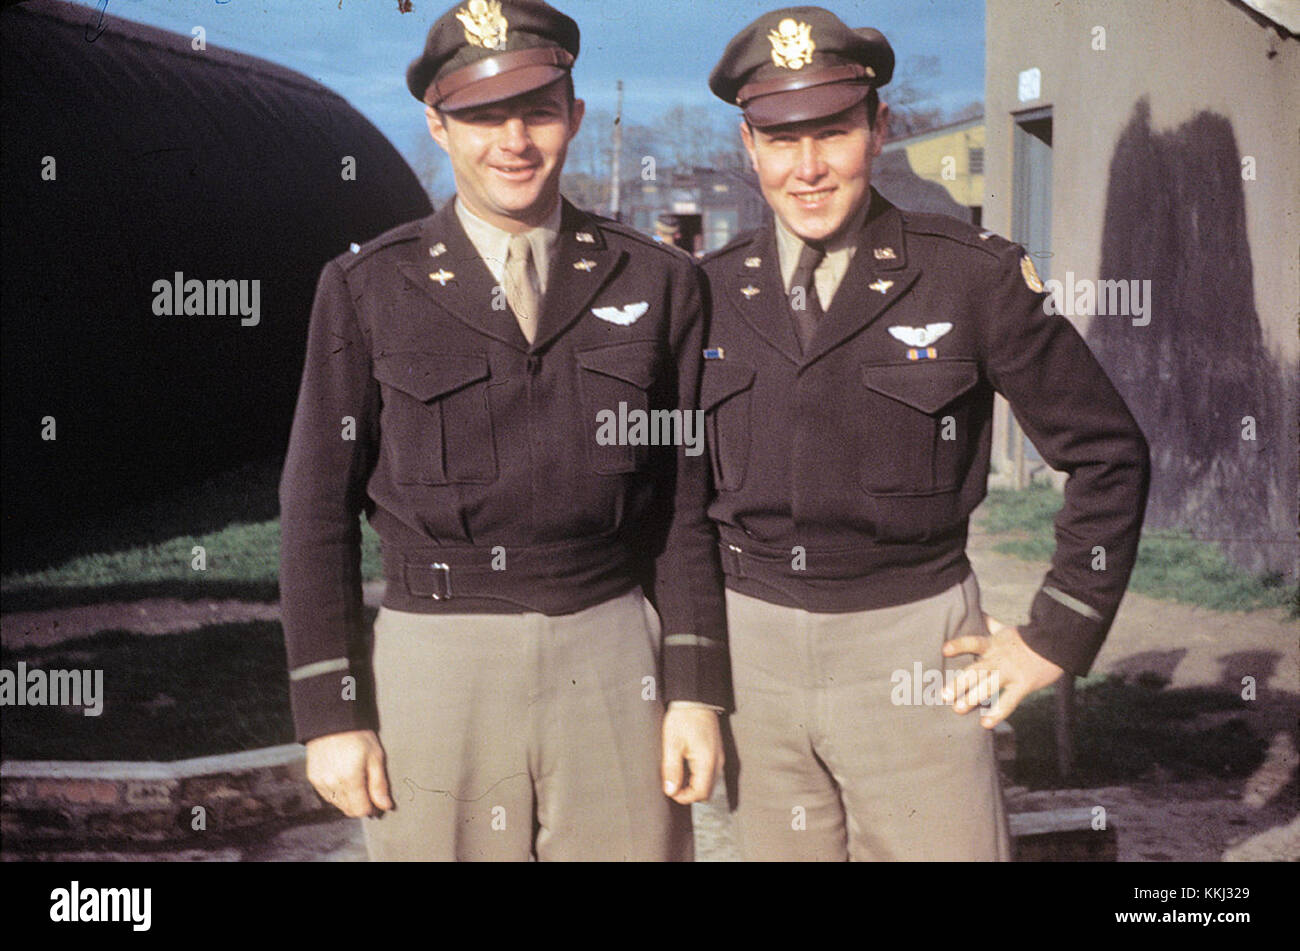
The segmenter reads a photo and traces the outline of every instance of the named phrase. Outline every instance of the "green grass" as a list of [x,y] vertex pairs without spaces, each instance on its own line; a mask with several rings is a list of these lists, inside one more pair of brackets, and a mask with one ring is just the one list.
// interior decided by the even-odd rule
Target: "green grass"
[[[49,567],[5,574],[0,580],[0,591],[6,612],[151,597],[220,598],[271,601],[278,599],[279,530],[277,489],[280,467],[278,462],[246,466],[150,503],[68,528],[50,541]],[[369,580],[381,577],[379,537],[362,519],[363,577]],[[199,571],[193,566],[195,545],[206,551],[206,567]]]
[[[1143,533],[1128,590],[1154,597],[1188,603],[1223,611],[1244,611],[1295,604],[1299,593],[1288,590],[1281,574],[1254,576],[1232,565],[1215,544],[1195,539],[1186,532]],[[990,491],[982,509],[981,527],[990,534],[1013,534],[1019,536],[996,541],[993,550],[1029,560],[1050,561],[1055,548],[1052,520],[1063,502],[1061,494],[1046,486],[1033,486],[1021,491],[998,489]]]
[[[1250,704],[1237,693],[1223,687],[1195,687],[1171,689],[1149,679],[1133,683],[1112,675],[1095,674],[1075,682],[1075,770],[1068,783],[1086,787],[1126,783],[1149,777],[1155,769],[1176,780],[1206,777],[1236,779],[1247,777],[1263,762],[1267,744],[1247,724]],[[1017,755],[1014,772],[1016,783],[1033,787],[1052,787],[1061,784],[1055,766],[1055,689],[1048,689],[1027,698],[1008,719],[1016,732]],[[1200,714],[1219,714],[1198,723]]]

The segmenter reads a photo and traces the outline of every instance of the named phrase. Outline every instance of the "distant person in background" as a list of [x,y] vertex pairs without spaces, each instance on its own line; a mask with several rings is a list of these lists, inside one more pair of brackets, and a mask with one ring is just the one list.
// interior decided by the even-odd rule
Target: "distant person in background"
[[[672,860],[692,857],[690,803],[708,799],[722,758],[718,714],[731,706],[717,542],[705,514],[708,473],[701,435],[680,428],[672,445],[602,437],[603,414],[685,413],[696,404],[703,341],[700,281],[690,261],[629,228],[579,211],[557,191],[566,151],[584,116],[569,73],[580,46],[575,21],[538,0],[470,0],[439,17],[406,77],[409,89],[425,106],[430,134],[451,158],[457,196],[431,217],[404,225],[332,261],[321,276],[311,322],[304,375],[282,481],[282,602],[297,737],[307,745],[307,773],[318,792],[349,816],[363,816],[371,859]],[[374,629],[373,678],[362,623],[359,515],[363,510],[382,538],[386,590]],[[637,583],[651,574],[658,616]]]
[[682,235],[679,217],[674,214],[663,213],[657,216],[654,227],[654,241],[667,244],[689,251],[682,243]]
[[[1148,486],[1148,446],[1125,405],[1070,322],[1044,312],[1043,287],[1022,247],[953,218],[900,211],[870,186],[872,159],[882,151],[888,112],[877,91],[891,79],[895,54],[879,31],[850,28],[821,7],[791,7],[763,15],[732,39],[709,79],[714,94],[744,110],[740,133],[774,217],[703,260],[712,305],[701,395],[717,490],[710,512],[721,534],[736,705],[732,720],[738,763],[737,818],[742,855],[765,860],[999,860],[1010,854],[991,731],[1026,696],[1068,674],[1086,674],[1114,617],[1134,561]],[[965,553],[968,518],[987,491],[994,391],[1004,394],[1047,463],[1069,473],[1051,569],[1019,630],[982,614],[977,582]],[[962,653],[978,658],[958,673]]]

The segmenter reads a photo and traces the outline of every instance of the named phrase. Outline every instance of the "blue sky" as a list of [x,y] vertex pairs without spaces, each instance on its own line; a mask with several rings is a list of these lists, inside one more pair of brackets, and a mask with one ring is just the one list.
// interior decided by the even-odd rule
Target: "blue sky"
[[[413,13],[399,13],[397,0],[74,0],[86,8],[89,20],[106,1],[108,13],[187,35],[196,24],[204,27],[209,44],[265,58],[307,75],[342,95],[372,121],[412,163],[426,135],[421,107],[406,90],[403,77],[407,63],[421,50],[428,27],[450,5],[442,0],[413,0]],[[616,80],[625,80],[625,116],[628,122],[649,122],[671,105],[705,105],[722,113],[732,111],[707,92],[707,76],[732,34],[773,5],[742,0],[559,0],[554,4],[576,19],[582,31],[582,48],[575,70],[576,88],[591,109],[614,109]],[[852,26],[874,26],[887,35],[899,58],[898,78],[905,78],[911,57],[937,57],[940,71],[917,82],[936,93],[934,103],[949,112],[983,96],[984,9],[976,0],[874,0],[870,3],[829,1],[822,3]]]

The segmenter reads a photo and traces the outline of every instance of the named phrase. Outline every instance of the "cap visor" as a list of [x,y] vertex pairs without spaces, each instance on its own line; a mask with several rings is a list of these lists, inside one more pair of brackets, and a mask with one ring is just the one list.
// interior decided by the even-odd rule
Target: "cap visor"
[[840,82],[821,85],[759,97],[749,102],[744,111],[751,125],[761,127],[793,123],[829,117],[852,107],[867,98],[870,86],[860,83],[844,83]]
[[495,103],[541,88],[563,77],[568,70],[552,65],[529,65],[484,79],[454,93],[438,104],[440,109],[450,112]]

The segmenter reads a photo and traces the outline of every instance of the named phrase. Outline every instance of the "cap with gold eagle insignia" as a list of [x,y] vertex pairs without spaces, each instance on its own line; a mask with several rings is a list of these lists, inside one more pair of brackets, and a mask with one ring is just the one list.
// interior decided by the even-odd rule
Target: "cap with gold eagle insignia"
[[891,80],[895,58],[890,44],[880,32],[869,28],[851,29],[831,12],[813,5],[782,8],[760,16],[732,39],[709,77],[710,90],[726,102],[739,105],[752,125],[760,127],[822,118],[844,111],[865,99],[871,88],[885,85]]
[[574,20],[540,0],[463,0],[444,13],[429,30],[423,53],[409,65],[406,75],[408,90],[419,100],[448,112],[498,102],[551,84],[570,70],[579,52],[579,29]]

